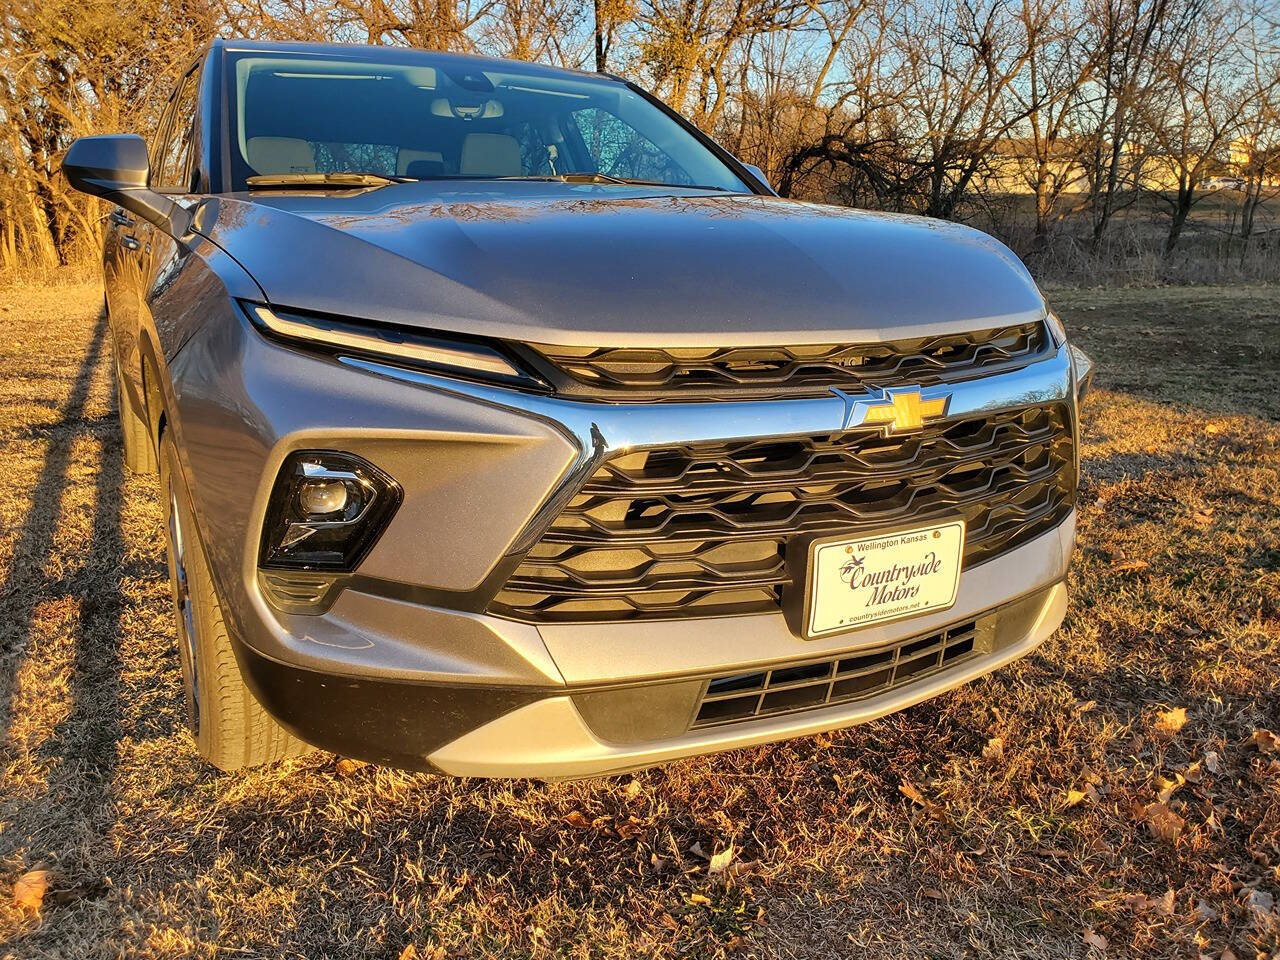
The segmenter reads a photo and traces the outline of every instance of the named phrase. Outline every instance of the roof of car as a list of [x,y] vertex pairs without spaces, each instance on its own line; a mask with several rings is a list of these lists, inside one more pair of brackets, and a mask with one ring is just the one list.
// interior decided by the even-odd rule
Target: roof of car
[[236,38],[218,38],[213,41],[213,48],[229,52],[312,54],[330,56],[338,55],[358,62],[377,63],[415,64],[428,57],[433,64],[454,63],[460,68],[473,67],[500,69],[517,67],[522,71],[552,75],[569,75],[619,82],[626,82],[616,75],[556,67],[517,60],[397,46],[352,44],[267,41]]

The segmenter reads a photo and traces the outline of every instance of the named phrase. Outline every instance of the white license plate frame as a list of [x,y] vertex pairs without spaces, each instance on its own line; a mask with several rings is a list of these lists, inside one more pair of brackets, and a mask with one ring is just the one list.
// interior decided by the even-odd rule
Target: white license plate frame
[[914,528],[851,537],[846,535],[817,539],[808,544],[803,615],[804,639],[813,639],[948,609],[956,602],[963,563],[966,521],[959,519]]

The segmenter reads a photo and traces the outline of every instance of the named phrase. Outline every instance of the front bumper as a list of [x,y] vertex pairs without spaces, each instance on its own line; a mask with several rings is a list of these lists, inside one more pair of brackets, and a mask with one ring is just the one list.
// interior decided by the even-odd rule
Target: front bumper
[[[242,668],[262,703],[299,737],[340,753],[408,767],[434,767],[457,774],[584,776],[855,723],[896,710],[1007,662],[1038,644],[1061,621],[1064,579],[1074,541],[1074,514],[1056,528],[962,574],[957,601],[950,610],[817,640],[797,639],[782,614],[614,623],[524,623],[489,615],[485,609],[517,559],[595,467],[616,452],[653,445],[837,432],[858,425],[866,407],[850,396],[734,403],[592,404],[455,381],[364,360],[313,356],[266,341],[246,322],[206,326],[171,363],[177,408],[172,419],[206,554],[239,648]],[[255,562],[266,500],[278,468],[291,451],[320,448],[349,451],[377,465],[404,486],[404,503],[386,532],[322,614],[286,613],[264,593]],[[895,690],[856,702],[690,732],[682,704],[694,702],[709,676],[879,647],[1000,608],[1021,597],[1035,609],[1033,617],[1007,621],[993,649]],[[1073,399],[1073,369],[1065,348],[1019,371],[951,386],[950,417]],[[584,720],[583,696],[631,690],[613,702],[618,712],[676,717],[667,726],[637,726],[629,742],[618,742],[619,724]]]

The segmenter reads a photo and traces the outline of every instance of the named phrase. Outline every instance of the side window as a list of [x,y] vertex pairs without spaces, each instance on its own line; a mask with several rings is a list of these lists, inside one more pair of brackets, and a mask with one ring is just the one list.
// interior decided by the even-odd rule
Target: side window
[[594,163],[596,172],[625,178],[660,181],[675,184],[688,184],[693,183],[688,174],[673,158],[634,128],[610,112],[596,107],[590,107],[572,112],[573,120]]
[[158,167],[153,170],[152,182],[153,188],[164,190],[190,190],[189,164],[191,152],[196,102],[198,91],[199,70],[193,70],[184,77],[171,105],[171,120],[168,127],[167,136],[160,151]]

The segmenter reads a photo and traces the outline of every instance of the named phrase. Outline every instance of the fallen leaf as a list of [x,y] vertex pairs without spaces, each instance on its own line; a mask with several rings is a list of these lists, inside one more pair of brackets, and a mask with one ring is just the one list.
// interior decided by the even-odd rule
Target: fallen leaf
[[411,943],[404,947],[398,956],[398,960],[418,960],[419,955],[414,945]]
[[1128,559],[1118,558],[1113,560],[1111,566],[1114,571],[1119,572],[1134,572],[1147,569],[1149,565],[1148,561],[1137,559]]
[[711,900],[704,895],[695,893],[688,897],[688,901],[690,904],[708,906],[711,904]]
[[1261,926],[1269,925],[1274,916],[1274,899],[1272,895],[1256,888],[1250,891],[1246,901],[1246,905],[1252,914],[1256,923]]
[[1144,914],[1149,910],[1152,900],[1144,894],[1138,893],[1124,895],[1124,900],[1126,908],[1136,914]]
[[1156,723],[1157,730],[1170,734],[1176,734],[1185,726],[1187,719],[1186,709],[1182,707],[1176,707],[1160,714]]
[[1176,842],[1185,826],[1185,820],[1171,810],[1161,801],[1147,805],[1143,810],[1143,817],[1153,835],[1170,842]]
[[1197,637],[1203,635],[1204,631],[1196,626],[1190,625],[1183,625],[1178,628],[1180,634],[1186,637],[1191,638]]
[[1193,784],[1197,784],[1201,783],[1203,779],[1202,766],[1200,761],[1194,761],[1180,774],[1186,781]]
[[1066,794],[1065,804],[1065,808],[1069,809],[1077,805],[1085,799],[1087,795],[1085,792],[1076,790],[1068,790]]
[[36,912],[40,911],[48,885],[50,871],[45,869],[35,869],[26,872],[18,878],[13,887],[13,899],[16,905],[22,908]]
[[633,817],[629,817],[627,821],[616,823],[615,830],[620,838],[627,839],[637,836],[645,832],[644,824],[640,821]]
[[1228,947],[1225,947],[1220,957],[1220,960],[1237,960],[1237,958],[1233,951]]
[[1195,911],[1198,918],[1203,921],[1208,921],[1217,918],[1219,912],[1204,900],[1198,900]]
[[1198,510],[1192,515],[1193,522],[1200,526],[1207,526],[1212,523],[1213,517],[1213,511],[1210,507],[1205,509]]
[[1003,758],[1003,747],[1004,743],[1002,737],[992,737],[988,741],[983,750],[983,757],[988,760],[997,760]]
[[1221,426],[1215,423],[1207,423],[1204,428],[1204,432],[1211,435],[1221,432],[1222,428]]
[[926,801],[922,793],[912,784],[908,781],[904,780],[899,784],[899,791],[910,800],[920,805],[926,805]]
[[1260,729],[1254,731],[1251,739],[1255,747],[1262,753],[1273,753],[1280,750],[1280,738],[1273,732],[1267,729]]
[[624,789],[624,794],[627,799],[635,799],[641,792],[642,788],[639,780],[633,779],[627,785]]
[[1176,904],[1176,896],[1174,890],[1170,889],[1158,900],[1152,901],[1153,911],[1165,916],[1173,916]]
[[1220,756],[1214,751],[1207,751],[1204,756],[1204,767],[1212,774],[1218,774],[1220,770]]
[[566,824],[579,829],[586,829],[591,827],[592,821],[584,815],[581,811],[573,810],[562,819]]
[[935,888],[925,888],[921,890],[922,896],[939,901],[944,899],[944,896],[941,891]]
[[708,868],[708,872],[712,875],[716,875],[725,871],[733,860],[736,851],[734,846],[731,842],[727,848],[714,854],[710,859]]
[[1157,782],[1160,788],[1157,798],[1161,804],[1167,804],[1171,797],[1180,787],[1184,785],[1185,781],[1181,774],[1175,774],[1174,779],[1158,778]]
[[1108,941],[1105,937],[1086,927],[1083,936],[1084,943],[1088,946],[1095,948],[1101,952],[1105,953],[1108,945]]
[[725,876],[731,879],[750,874],[756,871],[759,866],[759,861],[740,861],[736,860],[725,870]]
[[[340,776],[346,777],[351,775],[367,764],[363,761],[350,758],[341,758],[337,763],[335,769],[336,773]],[[405,949],[413,949],[412,945]]]

